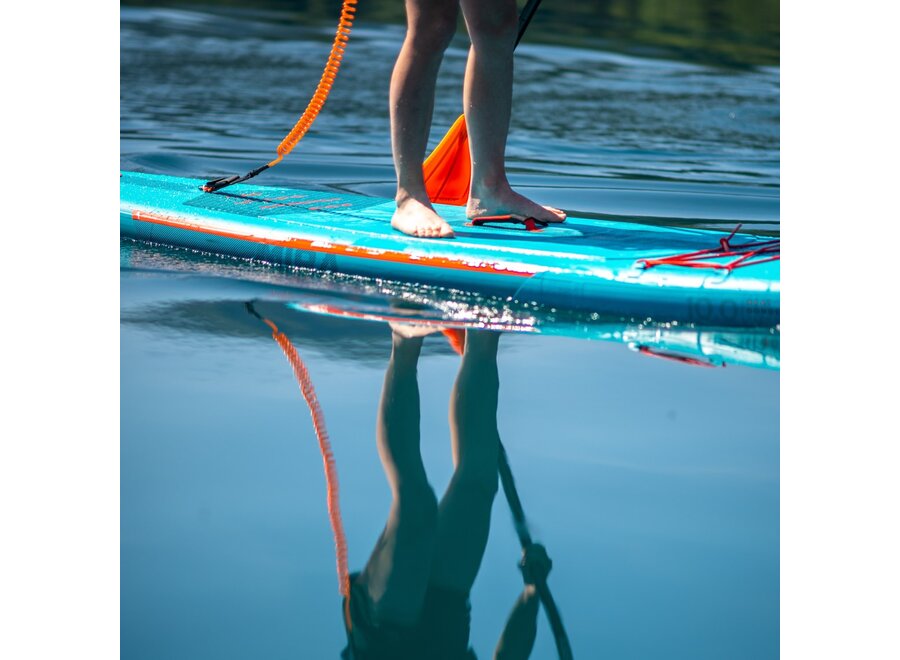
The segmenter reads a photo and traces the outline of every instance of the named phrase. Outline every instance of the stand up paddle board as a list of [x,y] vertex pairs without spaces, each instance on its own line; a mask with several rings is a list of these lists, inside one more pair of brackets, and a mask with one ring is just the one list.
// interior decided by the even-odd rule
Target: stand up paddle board
[[[229,258],[139,242],[128,241],[121,253],[123,271],[145,275],[177,273],[191,277],[179,277],[179,294],[162,304],[123,312],[122,322],[237,338],[258,336],[257,319],[247,312],[248,301],[266,318],[275,319],[283,332],[338,359],[382,362],[387,321],[445,330],[488,329],[502,333],[557,337],[624,344],[637,353],[692,365],[709,366],[737,365],[774,370],[780,369],[780,332],[774,328],[739,328],[668,322],[662,323],[625,321],[617,317],[604,317],[597,314],[513,303],[504,299],[425,285],[321,273],[305,269],[284,269],[251,262],[228,263]],[[311,321],[312,316],[326,316],[326,320]]]
[[768,239],[742,234],[729,235],[715,231],[665,227],[571,217],[565,223],[546,226],[495,224],[472,226],[459,206],[435,206],[457,234],[452,240],[409,237],[392,229],[390,222],[395,206],[392,200],[347,193],[239,184],[211,194],[200,190],[204,180],[123,171],[120,178],[120,234],[125,237],[281,265],[438,286],[502,296],[519,301],[631,318],[749,327],[771,327],[778,324],[780,308],[780,265]]

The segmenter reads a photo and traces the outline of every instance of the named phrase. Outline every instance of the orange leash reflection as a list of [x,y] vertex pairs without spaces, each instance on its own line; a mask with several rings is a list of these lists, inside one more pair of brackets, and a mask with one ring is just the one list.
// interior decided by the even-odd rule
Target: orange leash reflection
[[285,334],[279,331],[276,325],[270,320],[260,317],[272,330],[272,335],[284,353],[290,363],[304,399],[309,407],[315,432],[323,459],[327,491],[327,503],[329,516],[334,538],[340,593],[345,597],[349,596],[348,546],[340,513],[338,479],[335,461],[325,424],[325,420],[307,369],[294,346]]

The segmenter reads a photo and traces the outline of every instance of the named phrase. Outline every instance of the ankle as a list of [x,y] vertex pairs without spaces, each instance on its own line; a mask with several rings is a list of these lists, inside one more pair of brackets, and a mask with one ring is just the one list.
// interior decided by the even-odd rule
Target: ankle
[[470,196],[476,198],[484,196],[495,196],[500,192],[510,189],[510,185],[507,178],[505,171],[501,170],[487,175],[472,179]]
[[416,203],[423,204],[430,207],[431,205],[426,192],[411,190],[407,188],[399,188],[395,196],[395,202],[398,208],[410,203]]
[[421,336],[411,337],[404,336],[395,330],[392,333],[392,358],[405,362],[412,361],[417,361],[423,344],[424,337]]
[[498,344],[502,333],[494,330],[486,330],[468,329],[466,335],[465,352],[486,352],[496,354]]

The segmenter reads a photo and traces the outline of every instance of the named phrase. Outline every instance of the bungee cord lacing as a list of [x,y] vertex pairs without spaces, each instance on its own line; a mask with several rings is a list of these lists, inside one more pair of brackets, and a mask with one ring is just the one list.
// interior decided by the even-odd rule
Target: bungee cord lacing
[[[730,243],[742,226],[738,224],[736,228],[726,237],[719,240],[719,247],[658,258],[640,259],[636,262],[641,268],[646,269],[662,265],[677,266],[695,268],[709,268],[723,270],[730,272],[736,268],[759,264],[780,259],[780,239],[773,239],[765,241],[755,241],[734,245]],[[703,260],[711,258],[722,258],[725,257],[735,257],[732,261],[723,263]]]

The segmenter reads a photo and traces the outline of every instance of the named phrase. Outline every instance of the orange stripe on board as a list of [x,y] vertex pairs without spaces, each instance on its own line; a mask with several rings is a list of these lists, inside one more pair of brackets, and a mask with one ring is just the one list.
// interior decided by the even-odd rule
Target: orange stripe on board
[[134,210],[131,215],[133,220],[188,230],[212,235],[268,245],[345,256],[370,259],[417,266],[426,266],[457,270],[523,277],[532,277],[535,272],[517,271],[505,268],[490,263],[472,264],[460,259],[445,257],[419,256],[400,251],[376,249],[339,244],[321,245],[321,239],[316,241],[298,238],[284,239],[275,239],[228,232],[190,223],[180,218],[170,217],[142,211]]

